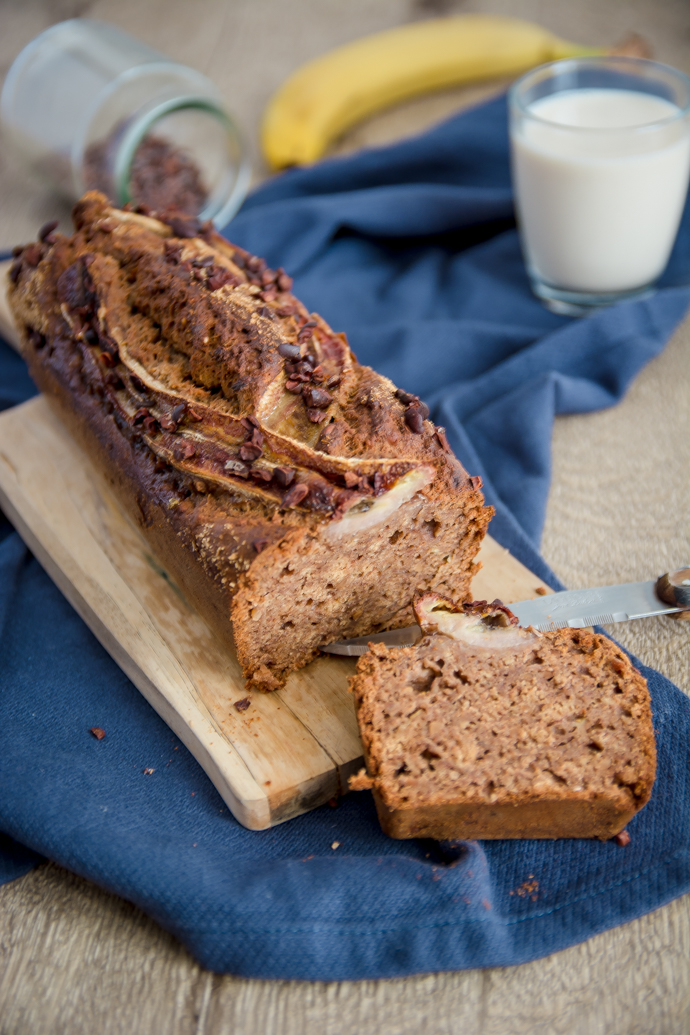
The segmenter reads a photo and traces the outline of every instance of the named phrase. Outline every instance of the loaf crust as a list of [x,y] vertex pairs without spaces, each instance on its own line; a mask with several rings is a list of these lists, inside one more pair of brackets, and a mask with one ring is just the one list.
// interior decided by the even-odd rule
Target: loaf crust
[[506,645],[461,642],[437,630],[410,648],[396,649],[374,644],[360,660],[352,683],[367,769],[350,782],[354,789],[372,788],[381,825],[394,838],[471,839],[585,837],[608,838],[620,832],[649,798],[655,775],[656,757],[649,696],[645,680],[613,641],[587,630],[565,629],[542,634],[512,628]]
[[104,196],[90,191],[74,209],[76,232],[69,238],[48,229],[39,241],[19,250],[9,275],[9,296],[31,375],[105,474],[164,566],[224,641],[233,640],[249,686],[271,691],[317,654],[320,643],[410,623],[413,594],[435,589],[459,601],[467,598],[476,555],[492,511],[483,504],[479,478],[469,477],[418,399],[356,361],[345,339],[293,297],[290,277],[223,239],[208,225],[172,214],[161,218],[112,208]]

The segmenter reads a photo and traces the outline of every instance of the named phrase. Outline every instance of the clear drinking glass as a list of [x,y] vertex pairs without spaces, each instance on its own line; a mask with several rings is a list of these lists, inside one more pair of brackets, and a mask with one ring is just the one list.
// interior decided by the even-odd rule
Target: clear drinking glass
[[512,170],[520,239],[534,293],[554,312],[583,316],[600,306],[649,293],[666,266],[677,233],[687,193],[690,174],[690,79],[679,70],[644,59],[616,57],[565,59],[528,72],[511,89],[509,97]]
[[166,201],[202,219],[211,219],[219,226],[225,225],[240,206],[249,186],[250,172],[238,130],[225,108],[214,84],[199,72],[175,62],[114,27],[97,20],[76,18],[54,25],[29,43],[15,60],[7,76],[0,100],[0,113],[5,127],[32,167],[63,194],[75,199],[92,186],[102,190],[118,205],[153,198],[150,209],[166,208]]

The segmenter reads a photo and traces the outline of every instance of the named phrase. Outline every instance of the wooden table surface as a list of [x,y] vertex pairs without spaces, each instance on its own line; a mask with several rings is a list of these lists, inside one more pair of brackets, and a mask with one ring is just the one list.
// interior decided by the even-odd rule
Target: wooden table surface
[[[327,983],[253,981],[204,972],[177,942],[133,906],[50,863],[0,889],[0,1035],[111,1035],[221,1035],[418,1035],[652,1035],[685,1035],[690,1029],[690,896],[551,957],[518,967],[412,977],[404,980]],[[3,76],[19,49],[50,23],[76,15],[100,16],[211,76],[223,90],[247,136],[257,180],[266,175],[257,150],[257,122],[268,96],[293,68],[323,50],[363,34],[417,18],[468,11],[511,14],[540,22],[569,39],[595,44],[613,44],[629,30],[640,32],[650,41],[657,57],[690,72],[690,9],[682,0],[320,0],[0,0],[0,71]],[[624,401],[610,411],[557,418],[553,442],[553,480],[541,550],[553,568],[570,587],[649,578],[690,559],[690,320],[686,320],[662,355],[640,373]],[[0,146],[0,250],[32,238],[41,223],[66,212],[40,184],[30,182]],[[690,692],[690,623],[651,619],[616,627],[616,638]],[[487,91],[453,91],[405,105],[354,131],[338,148],[343,151],[413,133]]]

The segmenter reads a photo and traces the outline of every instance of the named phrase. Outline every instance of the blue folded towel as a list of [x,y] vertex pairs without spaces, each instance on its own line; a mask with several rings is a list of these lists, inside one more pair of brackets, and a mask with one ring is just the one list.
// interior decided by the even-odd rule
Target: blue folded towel
[[[255,977],[335,980],[519,963],[553,952],[662,905],[690,888],[690,701],[662,675],[640,665],[650,684],[659,757],[658,776],[650,802],[630,824],[631,845],[570,840],[437,843],[389,840],[379,830],[370,794],[355,794],[267,832],[248,832],[235,821],[200,767],[110,659],[5,521],[0,532],[0,881],[13,879],[46,856],[139,905],[176,936],[209,968]],[[413,141],[282,175],[254,193],[228,229],[228,236],[294,274],[296,293],[348,335],[358,357],[426,399],[467,468],[482,475],[489,501],[498,508],[490,532],[556,589],[560,585],[536,551],[548,489],[551,427],[554,413],[587,411],[614,404],[646,361],[659,352],[690,303],[690,211],[686,215],[661,291],[647,301],[622,304],[580,322],[550,314],[531,296],[513,224],[504,100],[499,100],[459,116]],[[0,405],[11,406],[32,392],[21,362],[4,345],[0,350]],[[88,731],[94,725],[108,731],[99,742]]]

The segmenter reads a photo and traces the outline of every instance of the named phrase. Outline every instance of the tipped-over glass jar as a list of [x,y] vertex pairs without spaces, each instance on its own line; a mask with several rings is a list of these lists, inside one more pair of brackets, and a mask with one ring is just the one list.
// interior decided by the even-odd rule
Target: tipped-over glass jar
[[101,189],[119,206],[129,202],[159,212],[174,208],[221,226],[228,222],[242,203],[249,185],[250,171],[238,130],[229,115],[214,84],[201,73],[173,61],[107,23],[78,17],[50,27],[25,47],[12,64],[0,97],[0,112],[5,127],[32,167],[63,194],[76,199],[89,189]]

